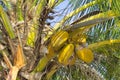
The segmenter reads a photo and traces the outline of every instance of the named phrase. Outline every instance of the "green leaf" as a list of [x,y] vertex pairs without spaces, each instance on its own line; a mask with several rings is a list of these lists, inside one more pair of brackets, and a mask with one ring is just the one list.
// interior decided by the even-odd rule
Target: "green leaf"
[[7,15],[4,11],[1,5],[0,6],[0,16],[1,18],[6,31],[7,31],[8,34],[11,39],[15,38],[15,34],[14,34],[12,26],[10,21]]
[[23,21],[24,20],[22,10],[22,0],[17,0],[17,15],[18,21]]

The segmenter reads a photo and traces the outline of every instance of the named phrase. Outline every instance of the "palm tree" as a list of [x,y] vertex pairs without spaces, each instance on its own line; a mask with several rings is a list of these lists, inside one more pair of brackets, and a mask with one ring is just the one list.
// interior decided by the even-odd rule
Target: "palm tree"
[[[15,80],[17,79],[22,80],[26,79],[31,80],[48,80],[52,79],[59,80],[82,80],[86,79],[90,80],[105,80],[103,79],[112,80],[119,80],[120,72],[119,74],[120,66],[119,43],[120,43],[119,34],[119,16],[120,11],[119,6],[119,0],[93,0],[95,1],[89,0],[84,1],[82,0],[69,0],[69,13],[66,15],[58,22],[52,27],[47,24],[51,23],[47,19],[54,19],[53,15],[57,13],[53,9],[60,4],[64,0],[6,0],[2,1],[0,7],[1,37],[0,43],[1,57],[0,72],[7,72],[7,74],[0,73],[0,77],[4,78],[7,80]],[[63,13],[67,11],[65,11],[65,9]]]

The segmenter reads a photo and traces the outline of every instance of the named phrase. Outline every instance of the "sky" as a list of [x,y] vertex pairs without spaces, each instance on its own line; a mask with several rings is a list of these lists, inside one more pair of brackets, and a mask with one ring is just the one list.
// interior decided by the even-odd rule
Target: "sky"
[[[60,21],[64,16],[66,12],[62,13],[67,6],[69,2],[68,0],[64,0],[64,1],[57,6],[56,6],[54,10],[56,13],[54,16],[54,19],[50,21],[50,20],[47,21],[51,22],[51,26],[54,26],[55,23]],[[57,15],[57,16],[56,17],[56,15]]]

